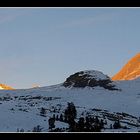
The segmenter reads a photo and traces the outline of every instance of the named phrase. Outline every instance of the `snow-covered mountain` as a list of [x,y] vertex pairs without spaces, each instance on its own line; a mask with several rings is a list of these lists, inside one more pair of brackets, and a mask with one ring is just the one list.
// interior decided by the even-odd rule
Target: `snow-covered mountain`
[[[68,77],[64,83],[56,85],[44,87],[32,88],[33,89],[1,90],[0,93],[0,109],[1,113],[0,118],[0,132],[18,132],[22,132],[41,131],[46,132],[50,131],[49,125],[49,120],[55,116],[56,118],[54,123],[55,127],[51,131],[69,131],[69,124],[64,118],[65,111],[67,107],[67,104],[72,102],[75,106],[77,111],[77,115],[74,121],[78,124],[81,117],[85,118],[89,117],[93,121],[90,125],[94,125],[96,116],[99,120],[103,120],[104,126],[101,130],[103,132],[138,132],[140,129],[140,108],[139,110],[140,102],[140,80],[122,81],[111,81],[109,77],[98,71],[83,71],[74,74]],[[122,89],[120,90],[111,90],[99,84],[103,80],[110,80],[106,85],[110,84],[117,89]],[[114,126],[115,121],[119,121],[121,126],[117,130]],[[80,77],[85,81],[81,88],[81,83],[77,83]],[[94,83],[89,84],[90,80]]]
[[112,80],[130,80],[135,79],[139,77],[140,77],[140,53],[139,53],[137,54],[133,57],[133,58],[129,60],[127,64],[125,64],[123,68],[115,75],[112,77]]
[[77,87],[81,88],[88,87],[94,87],[99,86],[109,90],[117,90],[113,84],[111,80],[108,76],[103,74],[102,72],[93,70],[88,70],[84,71],[81,71],[76,73],[72,75],[67,78],[63,85],[66,87]]

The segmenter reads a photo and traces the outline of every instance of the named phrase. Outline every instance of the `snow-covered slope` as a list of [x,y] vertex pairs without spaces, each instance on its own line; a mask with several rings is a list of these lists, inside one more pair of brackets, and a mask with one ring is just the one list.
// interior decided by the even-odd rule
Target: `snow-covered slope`
[[[122,90],[109,90],[99,86],[90,87],[88,86],[84,88],[76,87],[67,87],[63,86],[63,83],[58,85],[28,89],[12,90],[0,90],[0,109],[1,113],[0,118],[0,131],[2,132],[13,131],[11,132],[22,131],[33,131],[34,127],[40,126],[40,130],[44,132],[48,132],[49,130],[48,119],[54,115],[54,114],[60,116],[60,114],[64,114],[64,110],[66,109],[68,102],[73,102],[76,107],[77,111],[77,119],[82,116],[86,116],[87,114],[93,116],[97,116],[107,121],[107,123],[102,131],[114,132],[119,131],[133,131],[138,132],[140,129],[140,120],[139,122],[140,110],[139,108],[140,104],[140,80],[136,80],[128,81],[117,81],[112,83]],[[113,124],[117,117],[120,121],[122,126],[125,126],[125,129],[110,129],[110,125]],[[62,128],[66,131],[69,126],[68,123],[61,121],[57,120],[55,123],[55,128]],[[42,117],[41,112],[41,108],[45,108],[45,113]]]
[[133,57],[133,58],[129,60],[127,64],[125,64],[123,68],[115,75],[112,77],[112,80],[130,80],[135,79],[139,77],[140,77],[140,53],[138,53],[138,54]]
[[87,70],[79,72],[80,74],[79,75],[81,76],[86,75],[90,78],[93,78],[99,81],[99,80],[103,80],[110,79],[106,74],[105,76],[102,72],[95,70]]

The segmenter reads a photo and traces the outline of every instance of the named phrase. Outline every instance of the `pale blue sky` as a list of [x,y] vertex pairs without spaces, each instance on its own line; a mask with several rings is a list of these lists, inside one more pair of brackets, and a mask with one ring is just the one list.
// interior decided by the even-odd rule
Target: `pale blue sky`
[[7,84],[16,88],[27,88],[32,87],[33,84],[37,84],[41,86],[44,86],[61,83],[71,74],[81,70],[98,70],[110,76],[112,76],[132,57],[137,53],[140,52],[140,8],[15,8],[17,9],[0,8],[0,78],[0,82]]

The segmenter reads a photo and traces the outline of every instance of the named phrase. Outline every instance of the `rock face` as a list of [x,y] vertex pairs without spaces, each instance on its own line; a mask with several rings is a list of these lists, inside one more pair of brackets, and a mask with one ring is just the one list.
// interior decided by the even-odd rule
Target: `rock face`
[[138,54],[133,57],[133,58],[128,61],[129,62],[124,65],[124,66],[117,74],[112,77],[112,80],[132,80],[137,78],[140,77],[140,53],[138,53]]
[[115,87],[115,85],[113,85],[111,79],[106,75],[105,75],[101,72],[93,70],[89,71],[81,71],[74,74],[67,78],[66,80],[63,84],[63,86],[68,87],[77,87],[81,88],[88,87],[94,87],[98,86],[102,87],[106,89],[113,90],[118,90]]
[[4,84],[0,84],[0,90],[13,90],[13,88]]

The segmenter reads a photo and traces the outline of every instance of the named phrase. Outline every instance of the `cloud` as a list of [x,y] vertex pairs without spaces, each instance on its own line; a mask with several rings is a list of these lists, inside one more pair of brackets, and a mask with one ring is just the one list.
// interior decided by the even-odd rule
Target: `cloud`
[[75,27],[88,25],[95,24],[95,23],[107,21],[112,19],[112,17],[113,17],[117,14],[115,13],[105,13],[107,14],[102,14],[94,16],[80,18],[75,20],[70,21],[60,26],[61,27]]
[[0,24],[3,23],[14,20],[17,16],[15,15],[0,15]]
[[[5,10],[7,9],[1,9],[0,10],[0,24],[12,21],[16,19],[18,17],[25,15],[27,12],[23,9],[24,10],[20,9],[21,10],[17,9],[15,10],[14,8],[12,11],[12,8],[9,12],[9,8],[8,10],[7,8],[8,12],[5,12]],[[3,10],[4,10],[4,12],[2,11]]]

